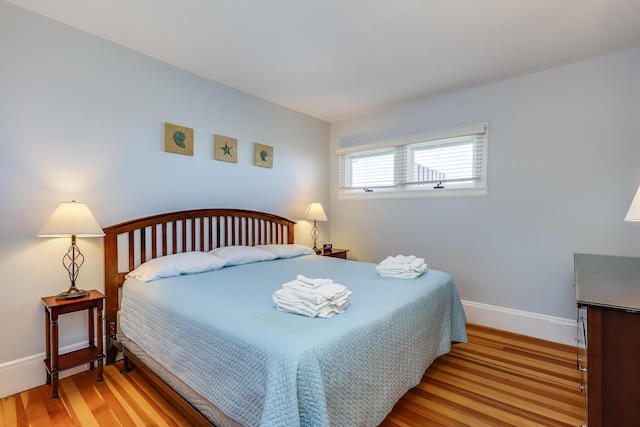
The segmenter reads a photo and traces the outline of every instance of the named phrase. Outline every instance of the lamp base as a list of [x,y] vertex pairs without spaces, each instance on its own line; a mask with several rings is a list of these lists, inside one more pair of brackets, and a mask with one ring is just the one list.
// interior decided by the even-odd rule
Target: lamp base
[[57,295],[56,296],[56,300],[68,300],[81,298],[85,297],[89,295],[89,291],[84,290],[76,288],[75,286],[71,286],[68,290]]
[[317,226],[316,220],[314,220],[314,224],[311,230],[311,235],[314,243],[313,250],[318,254],[320,253],[320,249],[317,248],[317,239],[319,235],[319,230]]

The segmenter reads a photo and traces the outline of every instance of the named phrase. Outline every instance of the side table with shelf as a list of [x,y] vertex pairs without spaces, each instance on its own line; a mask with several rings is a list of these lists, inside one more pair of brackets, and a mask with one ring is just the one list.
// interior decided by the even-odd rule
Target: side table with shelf
[[319,255],[332,257],[336,258],[347,259],[347,255],[348,249],[333,249],[331,250],[322,250],[317,254]]
[[[46,383],[52,385],[52,398],[58,398],[58,372],[88,363],[90,364],[90,370],[94,370],[97,362],[97,374],[99,383],[103,378],[103,329],[102,316],[104,295],[96,290],[91,290],[89,295],[83,298],[67,300],[56,300],[56,296],[43,297],[42,301],[45,308],[45,352],[46,356],[44,360],[47,373]],[[88,346],[78,350],[63,354],[59,354],[58,315],[74,312],[88,309]],[[97,346],[95,340],[97,334]]]

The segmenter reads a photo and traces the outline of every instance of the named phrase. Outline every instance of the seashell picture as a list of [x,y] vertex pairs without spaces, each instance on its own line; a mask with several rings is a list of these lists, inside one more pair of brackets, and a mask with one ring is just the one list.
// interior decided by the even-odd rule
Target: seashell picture
[[255,165],[268,168],[273,168],[273,147],[266,145],[255,143]]
[[193,156],[194,133],[193,129],[184,127],[170,123],[165,122],[164,127],[164,136],[165,152],[168,152],[186,155]]

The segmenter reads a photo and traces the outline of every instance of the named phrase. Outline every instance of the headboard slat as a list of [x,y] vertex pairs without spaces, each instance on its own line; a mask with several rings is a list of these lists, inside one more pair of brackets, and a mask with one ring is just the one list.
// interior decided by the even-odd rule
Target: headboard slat
[[205,219],[206,218],[203,217],[199,218],[199,226],[200,230],[199,235],[199,250],[203,251],[206,249],[205,238]]
[[162,223],[161,229],[162,233],[162,243],[161,254],[159,255],[163,256],[167,254],[168,247],[167,244],[167,223]]
[[151,257],[156,259],[157,255],[157,226],[155,225],[150,226],[151,232]]
[[141,249],[140,250],[141,256],[140,261],[141,263],[147,260],[146,241],[147,227],[140,229],[140,245]]
[[[129,260],[128,264],[129,268],[129,270],[133,270],[134,267],[135,269],[135,234],[136,233],[132,232],[128,234],[128,244]],[[118,268],[118,266],[115,267]]]

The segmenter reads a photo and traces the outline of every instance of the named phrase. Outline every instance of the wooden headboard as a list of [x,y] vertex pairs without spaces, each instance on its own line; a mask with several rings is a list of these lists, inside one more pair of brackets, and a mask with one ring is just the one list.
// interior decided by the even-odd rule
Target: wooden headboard
[[125,275],[143,262],[160,256],[189,251],[208,251],[218,247],[236,245],[252,246],[262,244],[281,244],[294,243],[294,222],[280,216],[249,210],[220,208],[192,210],[167,213],[137,219],[104,228],[105,278],[105,287],[106,303],[105,310],[107,338],[107,363],[113,363],[118,352],[114,345],[117,325],[116,320],[119,303],[119,291],[123,284]]

